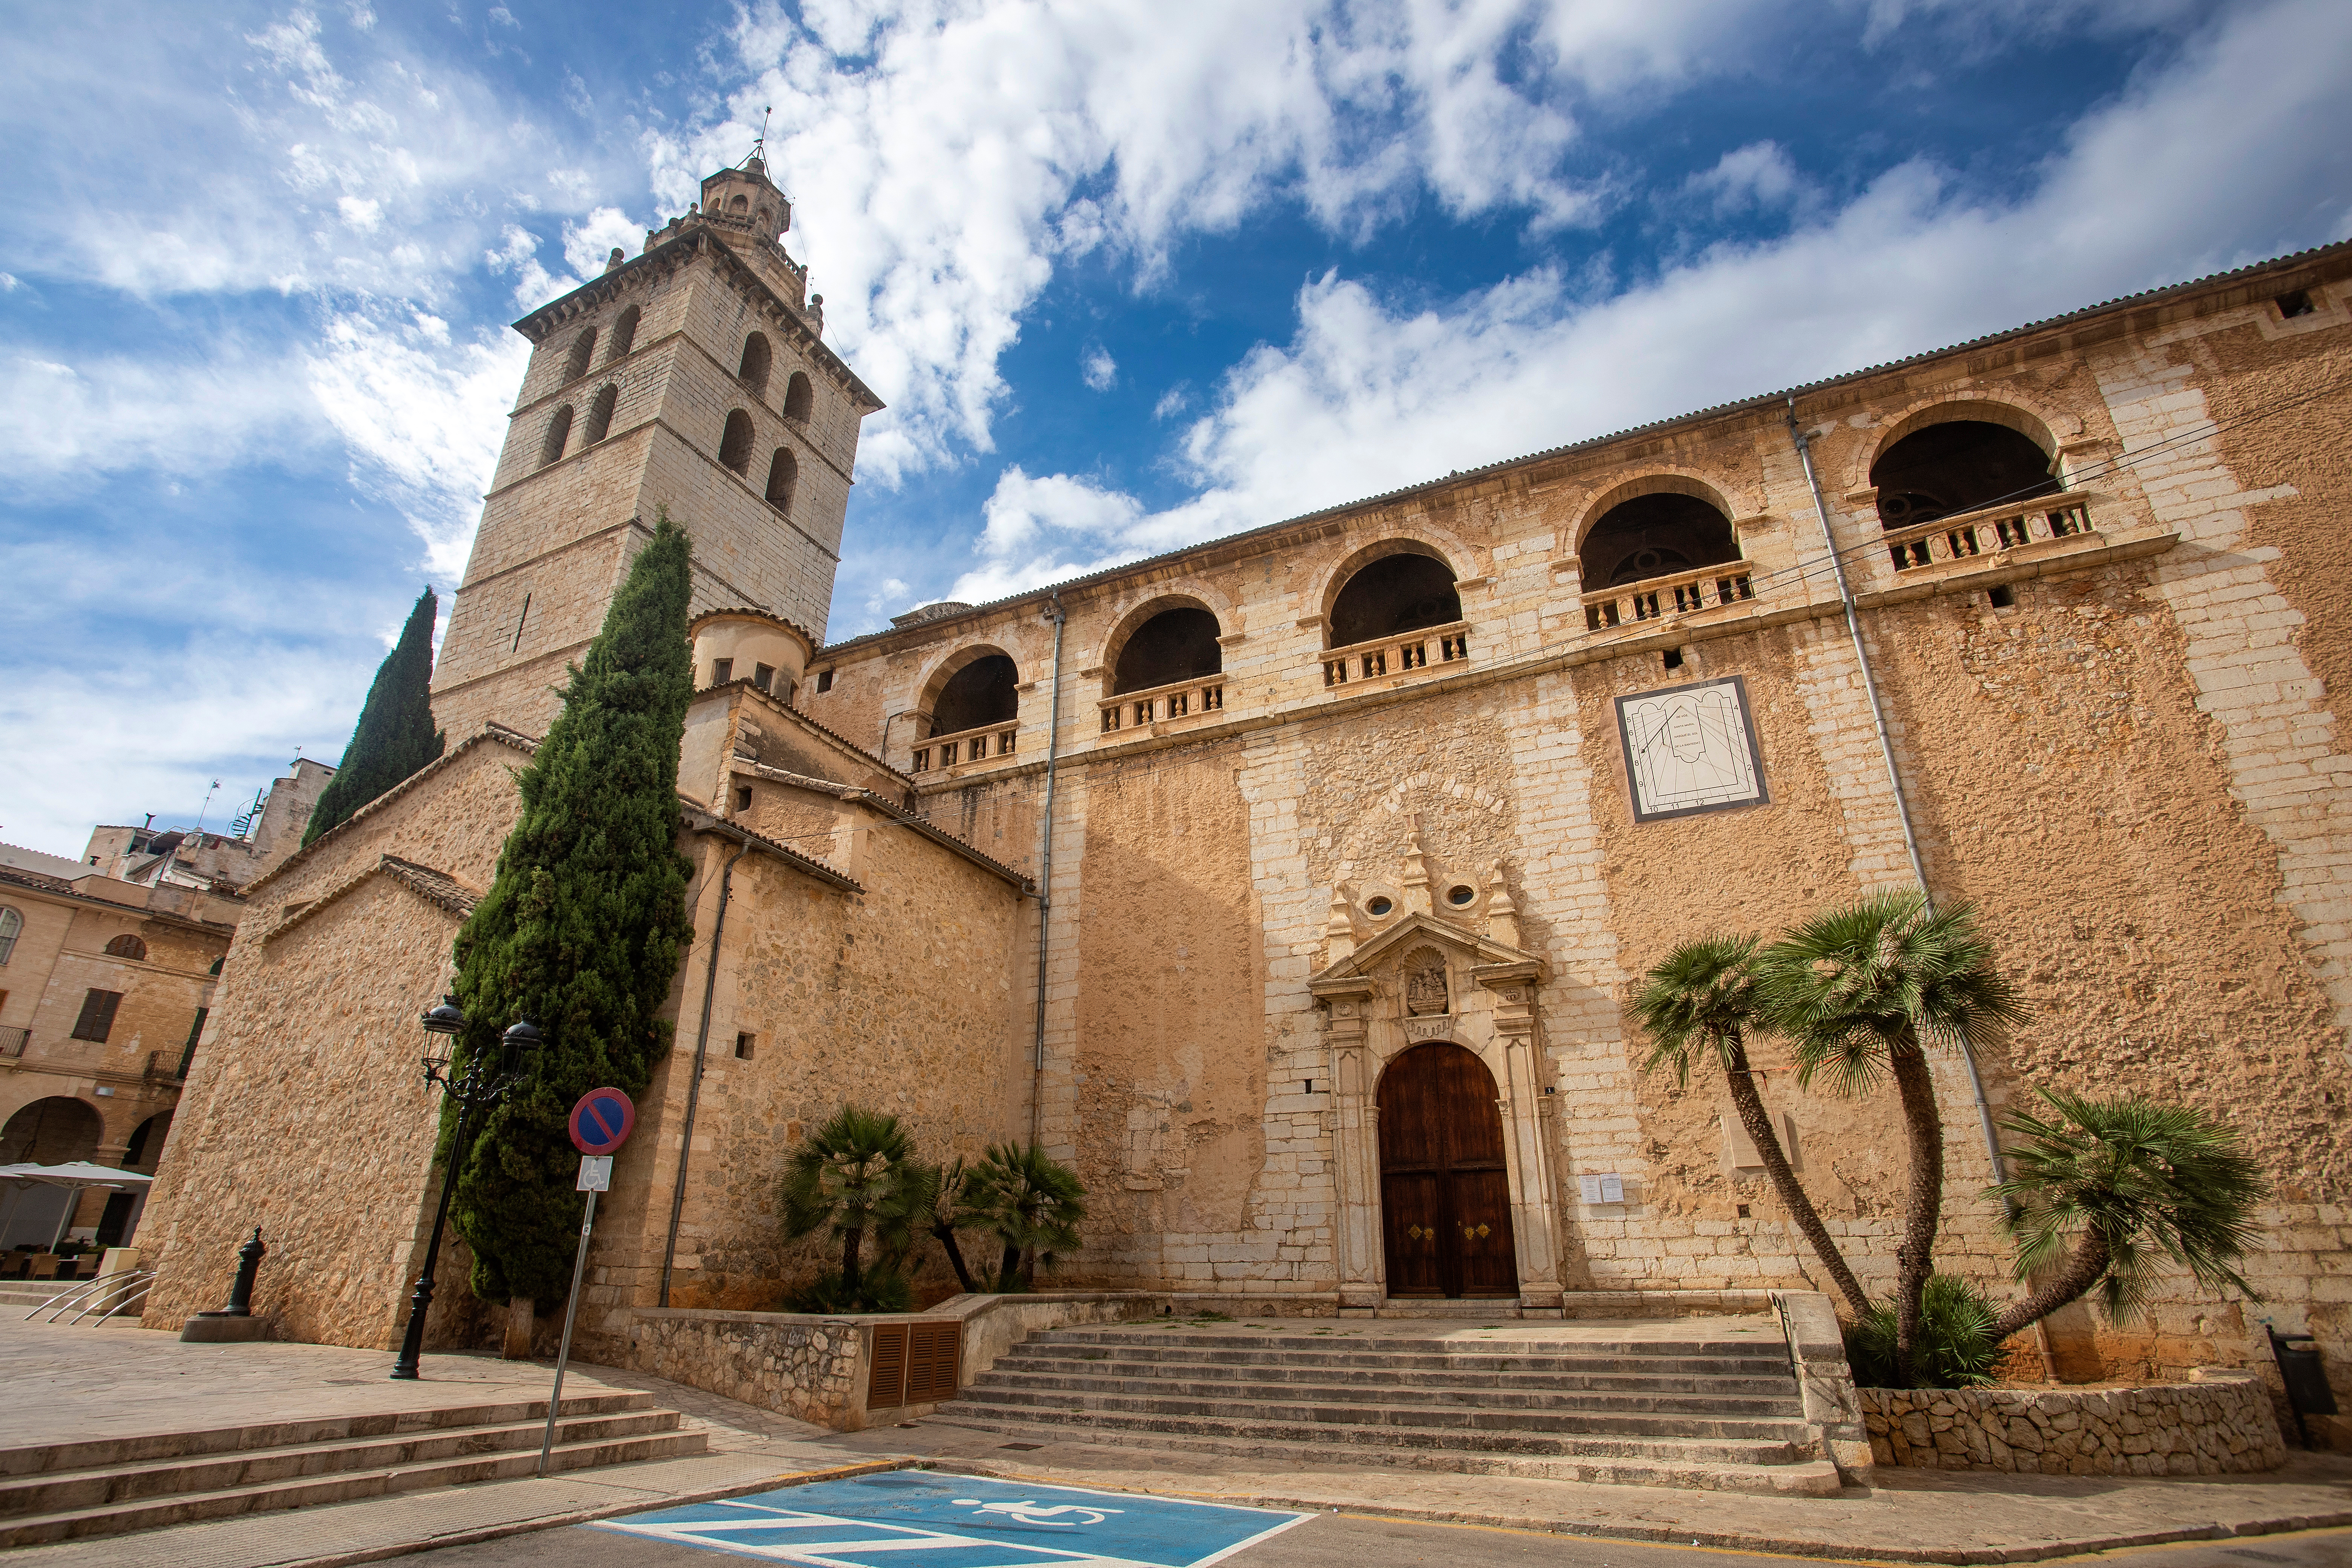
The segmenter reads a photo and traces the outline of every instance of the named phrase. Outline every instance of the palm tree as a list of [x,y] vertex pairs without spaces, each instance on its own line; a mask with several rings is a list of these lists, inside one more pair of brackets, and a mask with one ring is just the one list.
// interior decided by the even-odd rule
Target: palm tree
[[2000,1042],[2026,1012],[2013,986],[1995,967],[1990,945],[1977,931],[1972,904],[1932,911],[1920,892],[1884,892],[1830,911],[1791,931],[1758,957],[1759,994],[1771,1026],[1791,1042],[1801,1084],[1824,1072],[1843,1094],[1866,1093],[1885,1074],[1895,1081],[1906,1129],[1910,1174],[1897,1257],[1895,1371],[1907,1385],[1919,1330],[1922,1295],[1930,1274],[1943,1187],[1943,1134],[1926,1048],[1932,1043],[1969,1049]]
[[1712,936],[1683,942],[1649,971],[1633,1006],[1653,1044],[1643,1072],[1671,1067],[1680,1088],[1688,1085],[1694,1056],[1711,1058],[1721,1067],[1735,1111],[1757,1149],[1780,1203],[1818,1256],[1858,1318],[1870,1310],[1872,1305],[1792,1170],[1759,1092],[1745,1048],[1745,1033],[1760,1022],[1754,960],[1757,937]]
[[1010,1143],[990,1146],[983,1162],[969,1173],[966,1194],[971,1221],[994,1229],[1003,1246],[997,1283],[998,1289],[1034,1289],[1035,1272],[1041,1255],[1049,1264],[1054,1253],[1074,1249],[1080,1242],[1076,1222],[1085,1217],[1084,1187],[1074,1171],[1049,1157],[1034,1142],[1025,1147]]
[[2021,1282],[2064,1254],[2067,1235],[2080,1229],[2071,1252],[2042,1286],[2000,1315],[1989,1331],[1998,1342],[2097,1288],[2109,1322],[2119,1323],[2144,1305],[2159,1254],[2186,1268],[2207,1289],[2232,1288],[2259,1301],[2260,1298],[2234,1266],[2258,1241],[2252,1211],[2270,1189],[2233,1129],[2191,1109],[2124,1096],[2100,1100],[2042,1089],[2038,1094],[2058,1113],[2053,1121],[2021,1110],[2002,1118],[2001,1128],[2027,1141],[2007,1152],[2015,1174],[1988,1192],[2008,1205],[2005,1226],[2018,1245],[2015,1278]]
[[918,1161],[908,1165],[905,1175],[906,1207],[914,1224],[939,1240],[963,1292],[971,1293],[978,1289],[961,1250],[958,1227],[977,1223],[966,1206],[970,1179],[963,1159],[960,1156],[947,1166]]
[[860,1252],[867,1231],[874,1230],[885,1250],[904,1252],[910,1223],[905,1202],[905,1167],[911,1158],[911,1142],[895,1117],[845,1105],[803,1141],[789,1158],[783,1188],[786,1237],[797,1240],[826,1226],[842,1240],[842,1289],[845,1299],[855,1300],[860,1289]]

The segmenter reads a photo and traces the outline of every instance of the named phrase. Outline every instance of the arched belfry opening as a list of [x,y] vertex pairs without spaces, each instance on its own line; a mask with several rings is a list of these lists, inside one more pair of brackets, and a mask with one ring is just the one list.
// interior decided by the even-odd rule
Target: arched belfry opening
[[806,423],[813,415],[813,390],[808,375],[796,370],[789,376],[782,412],[786,418],[800,423]]
[[1677,490],[1661,490],[1629,498],[1606,510],[1586,533],[1579,550],[1580,578],[1586,591],[1623,585],[1742,559],[1730,519],[1710,500]]
[[1112,695],[1149,689],[1222,673],[1223,648],[1218,640],[1221,628],[1214,615],[1203,607],[1186,605],[1161,611],[1136,628],[1120,649],[1114,668]]
[[951,735],[970,730],[1012,724],[1017,720],[1019,674],[1013,659],[1002,653],[988,653],[966,664],[946,680],[933,704],[930,731],[934,735]]
[[755,428],[748,413],[740,408],[727,415],[718,455],[720,464],[740,475],[747,475],[750,465]]
[[769,503],[788,515],[792,512],[798,478],[797,459],[789,448],[780,447],[773,452],[763,495]]
[[2061,485],[2052,473],[2052,458],[2036,441],[2011,426],[1981,420],[1961,419],[1930,425],[1894,441],[1871,466],[1870,483],[1878,490],[1876,508],[1884,528],[1894,529],[2059,492]]
[[754,331],[747,335],[742,350],[739,371],[740,380],[755,391],[765,391],[772,364],[772,349],[764,333]]
[[1505,1136],[1495,1078],[1476,1054],[1456,1043],[1439,1041],[1412,1047],[1391,1060],[1381,1076],[1376,1096],[1381,1212],[1389,1297],[1516,1298],[1519,1291]]
[[1334,601],[1328,626],[1328,647],[1344,647],[1461,621],[1462,610],[1454,572],[1441,560],[1421,552],[1399,552],[1377,558],[1350,575]]
[[590,327],[583,331],[573,341],[567,363],[564,380],[567,384],[584,376],[590,368],[598,334],[595,328]]
[[622,311],[614,322],[604,362],[609,365],[627,357],[633,349],[635,336],[641,316],[641,307],[631,305]]

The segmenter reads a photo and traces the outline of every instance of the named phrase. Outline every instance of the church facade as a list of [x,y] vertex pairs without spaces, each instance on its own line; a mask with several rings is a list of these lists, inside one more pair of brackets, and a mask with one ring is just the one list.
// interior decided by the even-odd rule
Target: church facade
[[[1464,473],[985,605],[933,605],[870,637],[823,641],[860,420],[880,405],[823,342],[821,303],[781,245],[790,209],[756,163],[712,176],[697,210],[518,326],[536,344],[434,686],[450,754],[254,884],[141,1236],[163,1258],[151,1324],[205,1308],[245,1230],[272,1237],[259,1302],[289,1337],[391,1344],[431,1217],[433,1103],[415,1073],[416,1026],[515,814],[511,779],[652,519],[664,509],[695,538],[697,686],[681,758],[697,936],[672,992],[677,1033],[602,1207],[582,1326],[590,1354],[625,1357],[633,1314],[658,1306],[763,1310],[819,1265],[779,1237],[777,1184],[793,1142],[845,1100],[899,1114],[933,1158],[1034,1135],[1085,1178],[1092,1215],[1061,1281],[1242,1302],[1248,1312],[1623,1312],[1816,1275],[1713,1079],[1648,1076],[1626,1003],[1643,971],[1687,936],[1779,928],[1882,887],[1970,900],[2034,1016],[1997,1051],[1934,1058],[1949,1145],[1941,1265],[2004,1289],[1990,1121],[2041,1086],[2183,1100],[2239,1124],[2274,1183],[2251,1306],[2169,1283],[2149,1321],[2113,1329],[2071,1308],[2032,1350],[2074,1378],[2260,1361],[2263,1317],[2345,1350],[2352,1080],[2352,763],[2337,714],[2352,679],[2352,611],[2338,586],[2351,527],[2352,247],[2302,254],[1785,393]],[[1891,1090],[1854,1100],[1801,1088],[1765,1041],[1763,1094],[1807,1184],[1867,1285],[1889,1285],[1905,1169]],[[437,1333],[472,1334],[463,1289],[445,1288]]]

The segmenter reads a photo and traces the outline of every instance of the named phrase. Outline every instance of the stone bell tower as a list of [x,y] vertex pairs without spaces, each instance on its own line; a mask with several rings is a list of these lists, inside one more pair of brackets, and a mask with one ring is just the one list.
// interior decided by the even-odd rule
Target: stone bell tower
[[597,633],[609,601],[663,507],[694,540],[694,616],[733,606],[764,611],[824,639],[861,422],[884,405],[822,340],[821,297],[807,294],[807,272],[783,247],[792,205],[757,155],[706,178],[697,207],[649,234],[634,260],[616,248],[602,277],[536,310],[514,324],[534,345],[433,682],[435,719],[457,740],[489,720],[541,734],[557,710],[564,668]]

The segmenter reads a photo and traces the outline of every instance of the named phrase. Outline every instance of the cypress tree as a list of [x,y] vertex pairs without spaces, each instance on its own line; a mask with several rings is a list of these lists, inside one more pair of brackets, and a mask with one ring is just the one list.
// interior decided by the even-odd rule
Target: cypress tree
[[419,597],[394,647],[381,664],[337,771],[315,805],[300,842],[305,847],[443,754],[445,736],[434,729],[429,701],[433,634],[437,614],[437,598],[428,585]]
[[[522,811],[503,848],[492,885],[455,941],[456,993],[469,1020],[460,1052],[498,1051],[500,1032],[520,1016],[539,1026],[544,1040],[516,1087],[489,1118],[458,1174],[452,1212],[475,1257],[471,1288],[483,1301],[558,1300],[567,1293],[583,1198],[574,1189],[577,1156],[565,1129],[568,1110],[589,1089],[609,1085],[637,1096],[669,1044],[671,1026],[657,1016],[693,932],[683,898],[691,866],[677,845],[683,826],[677,784],[684,718],[692,691],[688,637],[689,541],[664,512],[610,606],[600,635],[569,673],[563,706],[530,763],[517,774]],[[445,1104],[443,1157],[455,1125],[455,1108]]]

